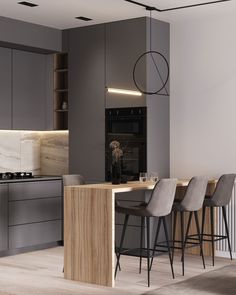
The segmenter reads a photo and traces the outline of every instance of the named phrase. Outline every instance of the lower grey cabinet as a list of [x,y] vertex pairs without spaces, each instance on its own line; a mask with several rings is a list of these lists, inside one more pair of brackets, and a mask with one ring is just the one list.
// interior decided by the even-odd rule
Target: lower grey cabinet
[[0,187],[0,251],[3,251],[8,249],[8,185],[6,184],[1,184]]
[[42,181],[26,182],[22,182],[9,184],[9,201],[23,200],[30,199],[34,199],[56,197],[62,196],[62,187],[61,180],[55,180],[53,181]]
[[9,249],[15,249],[24,247],[33,246],[39,245],[52,242],[61,240],[62,233],[61,229],[61,225],[62,221],[60,220],[56,220],[54,221],[43,222],[39,223],[27,224],[17,226],[13,226],[9,228]]
[[45,244],[52,243],[56,243],[62,241],[63,209],[62,182],[59,178],[54,180],[45,180],[24,182],[6,183],[0,184],[0,249],[1,255],[6,255],[17,249],[24,248],[24,252],[27,247],[36,246],[35,249],[37,249]]
[[31,223],[61,219],[62,219],[62,197],[58,197],[54,198],[36,199],[23,201],[13,202],[9,202],[9,226],[26,224],[27,223]]
[[13,249],[39,245],[52,242],[57,242],[62,240],[62,184],[61,180],[47,180],[43,181],[39,181],[10,183],[9,186],[8,212],[9,210],[9,250]]

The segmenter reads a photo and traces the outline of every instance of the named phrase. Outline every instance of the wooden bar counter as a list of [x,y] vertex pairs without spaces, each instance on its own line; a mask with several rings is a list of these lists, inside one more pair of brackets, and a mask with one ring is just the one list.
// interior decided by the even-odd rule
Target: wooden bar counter
[[[152,190],[155,183],[149,182],[142,183],[138,182],[130,182],[126,184],[114,185],[109,183],[88,185],[70,186],[65,187],[64,192],[64,278],[87,283],[91,283],[100,285],[114,287],[114,271],[115,259],[114,250],[115,222],[114,218],[115,214],[115,194],[118,193],[140,190]],[[187,180],[179,180],[176,187],[186,187],[189,181]]]

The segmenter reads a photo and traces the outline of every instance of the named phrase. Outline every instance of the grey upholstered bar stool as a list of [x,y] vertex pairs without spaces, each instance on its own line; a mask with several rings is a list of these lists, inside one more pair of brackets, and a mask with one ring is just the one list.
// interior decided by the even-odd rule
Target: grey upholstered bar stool
[[[227,239],[230,255],[232,261],[232,254],[230,241],[229,236],[229,231],[226,216],[226,207],[229,203],[232,195],[232,191],[235,180],[236,174],[223,174],[219,179],[213,194],[212,196],[206,196],[203,204],[202,227],[202,238],[203,242],[211,242],[212,248],[212,263],[214,267],[214,244],[215,242],[223,239]],[[218,235],[214,233],[214,207],[221,207],[222,209],[223,217],[225,225],[226,235]],[[205,234],[204,231],[205,215],[206,207],[210,207],[211,234]]]
[[79,174],[70,174],[68,175],[64,175],[62,176],[63,182],[63,186],[76,185],[81,185],[85,184],[85,180],[83,176]]
[[176,189],[177,179],[162,179],[157,182],[152,192],[151,197],[148,203],[143,203],[138,206],[130,207],[123,207],[118,204],[116,207],[116,212],[125,214],[125,219],[120,242],[119,250],[117,254],[117,262],[115,272],[115,276],[116,276],[122,250],[125,233],[128,221],[130,215],[137,216],[141,216],[141,225],[140,260],[140,264],[141,266],[142,252],[143,248],[142,247],[143,229],[145,220],[146,220],[147,244],[147,266],[148,282],[148,286],[150,286],[150,217],[158,217],[163,223],[165,233],[168,247],[169,256],[173,278],[174,278],[174,274],[171,254],[168,235],[166,221],[165,216],[170,214],[174,199]]
[[[174,214],[173,231],[173,254],[172,259],[174,259],[175,242],[179,242],[180,241],[175,241],[176,223],[177,216],[177,212],[181,213],[180,214],[181,247],[175,247],[182,250],[182,275],[184,275],[184,253],[186,244],[199,244],[204,268],[205,268],[204,254],[203,253],[201,236],[199,223],[198,216],[198,212],[196,212],[202,208],[208,182],[207,177],[193,177],[190,181],[184,196],[181,202],[175,202],[173,206],[172,210]],[[192,239],[188,235],[193,213],[194,213],[198,239],[198,243],[194,242],[188,242],[188,239]],[[186,232],[184,235],[184,212],[189,212],[189,217]]]

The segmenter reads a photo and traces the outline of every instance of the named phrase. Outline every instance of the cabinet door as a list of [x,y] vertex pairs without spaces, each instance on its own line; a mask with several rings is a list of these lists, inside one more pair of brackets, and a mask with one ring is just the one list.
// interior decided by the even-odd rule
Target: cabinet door
[[45,55],[15,50],[13,50],[13,129],[22,130],[45,130],[46,126],[46,83],[45,79],[46,75],[46,59]]
[[104,55],[105,49],[105,28],[103,25],[89,27],[70,30],[69,47],[69,90],[69,124],[70,140],[69,138],[70,170],[71,173],[78,173],[78,170],[87,180],[96,181],[104,181],[105,163],[105,109],[104,105],[105,85],[105,75],[104,71],[105,59]]
[[0,129],[11,129],[11,76],[11,49],[4,48],[0,48],[0,90],[1,88],[0,95]]
[[[133,68],[139,56],[146,51],[146,18],[138,18],[137,19],[115,22],[110,23],[106,25],[106,87],[117,88],[132,90],[137,90],[133,81]],[[145,106],[145,96],[133,96],[107,93],[106,107],[116,107]],[[141,67],[139,69],[138,74],[139,81],[142,81],[143,87],[145,87],[146,81],[146,67],[145,63],[141,63]]]
[[8,249],[8,185],[6,184],[1,184],[0,187],[0,251],[3,251]]

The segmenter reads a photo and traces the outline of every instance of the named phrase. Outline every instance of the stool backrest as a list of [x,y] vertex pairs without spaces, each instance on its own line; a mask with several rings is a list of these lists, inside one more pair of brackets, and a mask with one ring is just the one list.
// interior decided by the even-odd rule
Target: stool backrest
[[221,176],[218,181],[214,192],[211,199],[213,203],[217,206],[223,206],[227,205],[230,201],[232,195],[232,191],[235,180],[236,174],[225,174]]
[[196,211],[202,208],[203,202],[205,197],[208,181],[207,177],[197,176],[191,179],[188,185],[186,192],[182,201],[181,200],[181,205],[185,210],[190,211]]
[[156,184],[152,192],[152,194],[149,202],[147,205],[146,210],[150,216],[157,216],[159,217],[168,215],[171,211],[174,200],[177,182],[177,179],[160,179]]
[[85,180],[83,176],[78,174],[71,174],[69,175],[64,175],[62,176],[63,182],[63,186],[76,185],[81,185],[85,184]]

